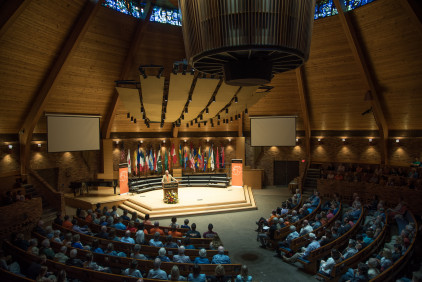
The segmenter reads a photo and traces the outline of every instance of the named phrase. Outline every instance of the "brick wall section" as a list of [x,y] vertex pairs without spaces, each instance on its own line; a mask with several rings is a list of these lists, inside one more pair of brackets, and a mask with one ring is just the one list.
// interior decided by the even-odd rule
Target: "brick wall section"
[[13,144],[13,149],[9,150],[6,145],[1,145],[0,148],[0,174],[9,172],[15,170],[20,171],[20,164],[19,155],[20,155],[19,151],[19,147],[17,144]]
[[422,138],[413,138],[411,139],[400,139],[400,143],[396,143],[394,139],[389,140],[388,144],[389,152],[389,160],[391,165],[404,166],[408,166],[412,162],[413,162],[416,157],[422,160]]
[[72,181],[77,181],[89,179],[95,179],[98,171],[99,163],[99,159],[100,151],[94,151],[72,152],[48,153],[47,149],[45,142],[40,149],[34,145],[31,152],[30,165],[31,169],[35,170],[59,168],[58,171],[58,187],[53,187],[59,191],[69,191],[67,188]]
[[274,181],[274,161],[296,161],[300,162],[299,169],[299,173],[300,175],[304,172],[305,168],[305,163],[302,163],[301,160],[306,159],[306,154],[304,145],[301,139],[297,146],[291,147],[263,147],[261,153],[261,150],[251,146],[250,137],[247,137],[245,141],[246,165],[255,168],[264,169],[264,185],[273,185]]

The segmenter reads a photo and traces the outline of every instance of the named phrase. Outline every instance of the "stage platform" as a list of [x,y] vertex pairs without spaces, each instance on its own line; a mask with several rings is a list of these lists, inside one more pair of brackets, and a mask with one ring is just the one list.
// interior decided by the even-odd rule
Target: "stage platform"
[[174,216],[205,214],[239,211],[244,210],[257,209],[251,188],[247,186],[241,187],[229,187],[227,188],[193,187],[179,187],[179,202],[176,204],[165,204],[163,201],[163,193],[162,189],[136,194],[129,193],[124,195],[114,195],[113,188],[107,187],[101,187],[97,190],[92,191],[88,194],[76,197],[72,194],[65,194],[66,204],[73,207],[87,209],[93,209],[96,203],[100,203],[104,206],[110,207],[116,205],[131,212],[137,212],[139,216],[143,218],[145,214],[150,214],[150,217],[156,219]]

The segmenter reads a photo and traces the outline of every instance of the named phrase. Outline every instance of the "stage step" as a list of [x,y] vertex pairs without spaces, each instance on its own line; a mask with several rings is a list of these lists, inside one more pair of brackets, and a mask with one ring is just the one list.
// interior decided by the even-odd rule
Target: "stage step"
[[156,209],[152,210],[141,203],[130,199],[126,201],[119,205],[120,208],[125,209],[131,212],[136,212],[140,218],[144,218],[145,214],[149,214],[151,218],[156,219],[169,217],[174,216],[178,216],[196,214],[207,214],[223,212],[232,212],[236,211],[256,209],[256,204],[253,195],[251,187],[244,187],[245,199],[244,201],[228,202],[224,203],[212,204],[197,205],[185,206],[175,206],[171,205],[167,208]]

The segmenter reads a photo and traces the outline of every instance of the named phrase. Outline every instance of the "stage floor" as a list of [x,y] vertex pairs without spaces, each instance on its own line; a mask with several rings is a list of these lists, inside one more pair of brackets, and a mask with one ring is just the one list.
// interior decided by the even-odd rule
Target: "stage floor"
[[88,194],[75,196],[72,194],[65,194],[66,204],[73,207],[86,209],[90,209],[94,208],[96,203],[99,203],[110,208],[114,205],[118,206],[131,212],[137,212],[139,216],[143,217],[147,212],[152,217],[156,218],[177,215],[200,214],[243,210],[248,209],[256,209],[256,207],[251,188],[245,187],[212,188],[208,187],[182,187],[178,189],[178,194],[179,202],[176,204],[167,204],[163,202],[163,192],[161,189],[138,194],[128,193],[124,195],[114,195],[113,188],[99,187],[99,189],[92,191]]

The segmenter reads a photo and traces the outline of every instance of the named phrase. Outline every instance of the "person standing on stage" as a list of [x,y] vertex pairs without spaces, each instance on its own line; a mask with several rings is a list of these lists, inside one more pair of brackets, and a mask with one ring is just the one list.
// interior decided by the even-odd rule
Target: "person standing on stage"
[[168,169],[167,171],[166,169],[165,174],[164,176],[163,174],[162,183],[169,183],[173,181],[178,182],[178,180],[174,178],[171,174],[170,175]]

